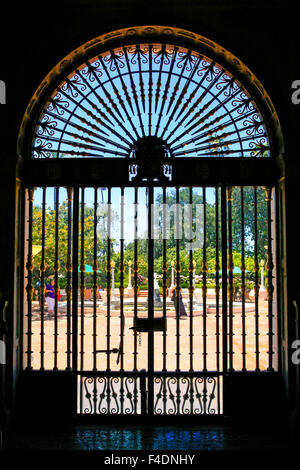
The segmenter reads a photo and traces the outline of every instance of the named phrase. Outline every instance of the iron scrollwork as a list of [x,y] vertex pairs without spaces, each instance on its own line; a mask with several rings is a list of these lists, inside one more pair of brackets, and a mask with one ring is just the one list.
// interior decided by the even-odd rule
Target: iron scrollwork
[[173,415],[177,414],[184,415],[209,415],[221,413],[221,409],[217,409],[217,382],[220,378],[208,376],[207,377],[201,376],[187,376],[183,377],[155,377],[154,382],[156,386],[155,402],[154,409],[154,414],[159,415]]
[[80,386],[82,391],[81,396],[82,396],[79,409],[85,414],[121,415],[140,414],[141,410],[141,402],[139,382],[138,378],[129,376],[125,377],[111,376],[113,377],[105,376],[96,377],[90,376],[82,377]]
[[[32,158],[53,158],[80,157],[101,158],[106,156],[129,159],[130,179],[151,181],[155,178],[162,182],[172,180],[172,167],[170,158],[189,156],[196,157],[268,157],[270,153],[269,137],[258,106],[230,72],[208,57],[188,48],[144,41],[145,43],[113,48],[89,58],[67,75],[51,95],[37,122],[32,143]],[[159,150],[156,144],[160,138]]]

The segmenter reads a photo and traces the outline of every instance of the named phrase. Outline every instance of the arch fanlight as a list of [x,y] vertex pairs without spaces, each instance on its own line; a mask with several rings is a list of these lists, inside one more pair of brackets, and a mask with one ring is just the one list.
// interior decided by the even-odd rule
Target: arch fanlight
[[[110,157],[132,159],[131,171],[134,178],[139,159],[147,160],[151,153],[152,163],[163,155],[165,176],[171,171],[171,159],[186,157],[216,157],[265,158],[271,156],[271,139],[259,105],[246,88],[240,72],[233,74],[232,70],[244,65],[231,55],[226,68],[227,51],[199,36],[170,27],[167,35],[163,27],[141,27],[134,30],[121,30],[114,35],[99,38],[83,46],[84,52],[77,50],[60,63],[52,75],[59,71],[54,79],[55,87],[47,78],[36,94],[42,96],[42,104],[35,110],[35,121],[30,134],[30,157],[35,159],[52,158],[97,158]],[[263,89],[256,78],[252,75],[252,87],[259,95]],[[25,123],[32,108],[37,108],[35,96],[25,115]],[[269,97],[260,96],[271,107]],[[220,49],[219,55],[214,52],[214,46]],[[246,74],[251,75],[247,68]]]

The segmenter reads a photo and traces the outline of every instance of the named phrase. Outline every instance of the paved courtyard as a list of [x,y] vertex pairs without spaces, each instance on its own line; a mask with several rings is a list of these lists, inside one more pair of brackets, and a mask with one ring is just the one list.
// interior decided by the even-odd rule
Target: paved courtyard
[[[180,319],[179,329],[180,337],[180,370],[185,371],[190,370],[191,351],[193,355],[193,366],[195,371],[200,371],[203,367],[204,337],[203,318],[202,310],[195,304],[193,318],[193,350],[190,349],[190,316]],[[97,324],[97,351],[107,350],[107,322],[110,321],[110,348],[119,348],[120,338],[120,308],[112,309],[108,320],[106,306],[98,303],[96,320]],[[219,318],[219,334],[217,334],[217,320],[214,306],[216,301],[212,300],[208,302],[212,307],[208,308],[206,319],[206,336],[207,370],[217,371],[217,342],[219,342],[219,364],[222,365],[222,317]],[[81,336],[81,320],[79,307],[78,324],[79,333],[78,340],[78,350],[80,356],[80,345],[83,338],[84,349],[83,370],[92,370],[93,364],[93,310],[91,302],[86,301],[84,311],[84,336]],[[245,319],[246,331],[246,364],[247,370],[255,370],[256,365],[255,352],[255,318],[254,303],[247,302]],[[174,307],[167,306],[166,352],[167,370],[173,372],[176,368],[176,341],[177,325]],[[267,301],[259,301],[259,365],[261,370],[266,369],[268,364],[268,328]],[[133,306],[128,305],[124,310],[125,321],[124,336],[124,370],[132,371],[134,364],[134,333],[132,329],[133,323]],[[57,327],[58,333],[58,369],[65,369],[67,364],[67,325],[66,302],[59,302]],[[234,333],[233,340],[233,361],[234,369],[238,370],[242,369],[242,317],[240,304],[236,303],[233,324]],[[32,365],[35,370],[40,368],[41,333],[40,309],[37,302],[33,302],[32,341],[33,358]],[[44,331],[45,369],[52,369],[54,364],[54,317],[48,315],[45,307]],[[147,333],[137,333],[137,370],[147,369]],[[163,332],[155,332],[155,342],[154,365],[156,371],[161,371],[163,363]],[[100,351],[97,355],[97,369],[106,370],[106,354]],[[117,354],[111,354],[111,369],[116,371],[120,369],[120,363],[117,365]],[[139,307],[138,316],[146,316],[146,308],[141,300]],[[161,310],[155,312],[156,317],[162,316]],[[188,313],[188,299],[184,299]]]

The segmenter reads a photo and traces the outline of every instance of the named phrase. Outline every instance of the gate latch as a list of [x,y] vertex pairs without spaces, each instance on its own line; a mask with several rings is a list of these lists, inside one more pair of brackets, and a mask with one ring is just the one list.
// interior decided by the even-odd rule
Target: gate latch
[[135,318],[134,321],[133,326],[129,329],[131,329],[138,332],[148,332],[152,330],[155,331],[166,331],[166,318],[162,317],[158,317],[151,320],[147,318]]

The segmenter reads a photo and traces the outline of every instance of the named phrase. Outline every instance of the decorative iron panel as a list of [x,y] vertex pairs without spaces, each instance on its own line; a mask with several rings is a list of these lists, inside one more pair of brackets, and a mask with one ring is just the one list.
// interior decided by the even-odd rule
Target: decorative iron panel
[[32,158],[66,158],[70,157],[93,158],[112,157],[129,159],[131,163],[130,175],[138,174],[138,146],[140,141],[149,137],[160,139],[163,144],[165,154],[164,171],[169,179],[172,174],[170,159],[180,157],[270,157],[270,147],[268,134],[257,105],[239,81],[224,67],[205,55],[190,49],[170,44],[146,42],[142,44],[135,44],[114,48],[90,58],[79,65],[59,84],[48,98],[36,124],[32,144]]
[[148,414],[147,406],[148,402],[148,384],[151,379],[154,384],[154,404],[153,415],[219,415],[223,413],[222,394],[222,376],[197,375],[185,376],[168,375],[160,376],[156,374],[154,378],[150,378],[147,373],[130,376],[126,375],[81,375],[78,379],[78,387],[81,392],[82,399],[78,399],[78,413],[82,415],[139,415]]

